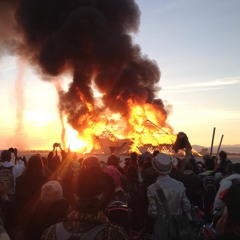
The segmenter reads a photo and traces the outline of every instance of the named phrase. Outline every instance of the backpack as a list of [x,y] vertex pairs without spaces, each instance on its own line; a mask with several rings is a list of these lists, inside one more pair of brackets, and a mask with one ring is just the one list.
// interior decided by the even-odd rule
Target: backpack
[[94,240],[99,233],[104,229],[110,226],[110,225],[111,224],[107,223],[100,224],[91,228],[90,229],[90,230],[78,232],[72,232],[66,231],[62,224],[63,223],[57,223],[55,226],[55,230],[56,238],[54,239],[59,240]]
[[217,193],[217,184],[215,178],[215,172],[213,172],[209,175],[207,175],[203,177],[203,189],[204,197],[210,200],[214,200],[215,197]]
[[107,217],[110,221],[112,223],[117,224],[124,228],[124,229],[129,235],[131,228],[131,216],[132,212],[130,208],[127,205],[120,201],[114,201],[105,209],[105,213]]
[[14,181],[12,171],[13,167],[5,167],[1,165],[0,168],[0,182],[5,182],[7,186],[7,193],[10,194],[14,194]]

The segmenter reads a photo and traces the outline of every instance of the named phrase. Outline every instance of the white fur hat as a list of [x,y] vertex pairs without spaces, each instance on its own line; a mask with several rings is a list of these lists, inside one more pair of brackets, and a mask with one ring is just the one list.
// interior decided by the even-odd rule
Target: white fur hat
[[63,196],[63,192],[61,184],[57,181],[52,180],[54,181],[49,181],[42,186],[41,191],[41,202],[44,204],[57,201],[61,199]]
[[153,167],[159,174],[166,175],[170,173],[172,169],[172,165],[174,164],[175,166],[177,163],[177,159],[170,156],[166,154],[162,153],[158,153],[152,160],[152,165]]

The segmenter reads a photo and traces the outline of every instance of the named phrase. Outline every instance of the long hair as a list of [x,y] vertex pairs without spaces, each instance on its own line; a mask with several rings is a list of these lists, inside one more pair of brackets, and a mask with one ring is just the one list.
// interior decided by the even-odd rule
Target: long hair
[[36,154],[34,155],[32,155],[29,159],[27,165],[22,174],[23,175],[29,175],[40,176],[44,176],[43,165],[43,163],[40,155]]

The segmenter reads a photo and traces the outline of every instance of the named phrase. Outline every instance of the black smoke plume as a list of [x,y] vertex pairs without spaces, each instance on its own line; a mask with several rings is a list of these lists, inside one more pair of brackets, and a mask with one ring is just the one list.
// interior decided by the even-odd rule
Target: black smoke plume
[[[60,111],[66,115],[70,124],[80,132],[88,125],[88,120],[97,118],[106,109],[119,113],[123,116],[129,116],[129,100],[135,103],[146,103],[153,104],[166,119],[167,113],[161,99],[156,99],[156,95],[159,90],[158,83],[160,79],[160,71],[156,63],[142,54],[139,46],[133,43],[132,34],[138,31],[140,20],[140,10],[134,0],[12,0],[0,2],[8,3],[8,10],[14,9],[18,32],[22,33],[16,53],[23,56],[36,66],[45,74],[53,76],[58,76],[65,73],[71,73],[72,81],[67,92],[61,91],[59,95],[60,99],[59,104]],[[103,96],[101,107],[97,104],[92,87],[93,83]]]

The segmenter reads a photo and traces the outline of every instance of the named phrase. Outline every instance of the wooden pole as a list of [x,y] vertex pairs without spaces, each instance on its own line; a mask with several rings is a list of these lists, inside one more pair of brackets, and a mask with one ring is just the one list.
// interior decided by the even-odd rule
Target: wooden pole
[[170,134],[168,132],[164,130],[154,123],[148,119],[146,121],[153,125],[162,131],[167,134]]
[[216,128],[214,126],[213,130],[212,139],[211,146],[210,155],[210,159],[212,157],[213,147],[214,142],[215,132]]
[[218,156],[221,146],[224,135],[222,135],[220,141],[217,152],[216,157],[216,161],[215,159],[216,163],[218,160]]

